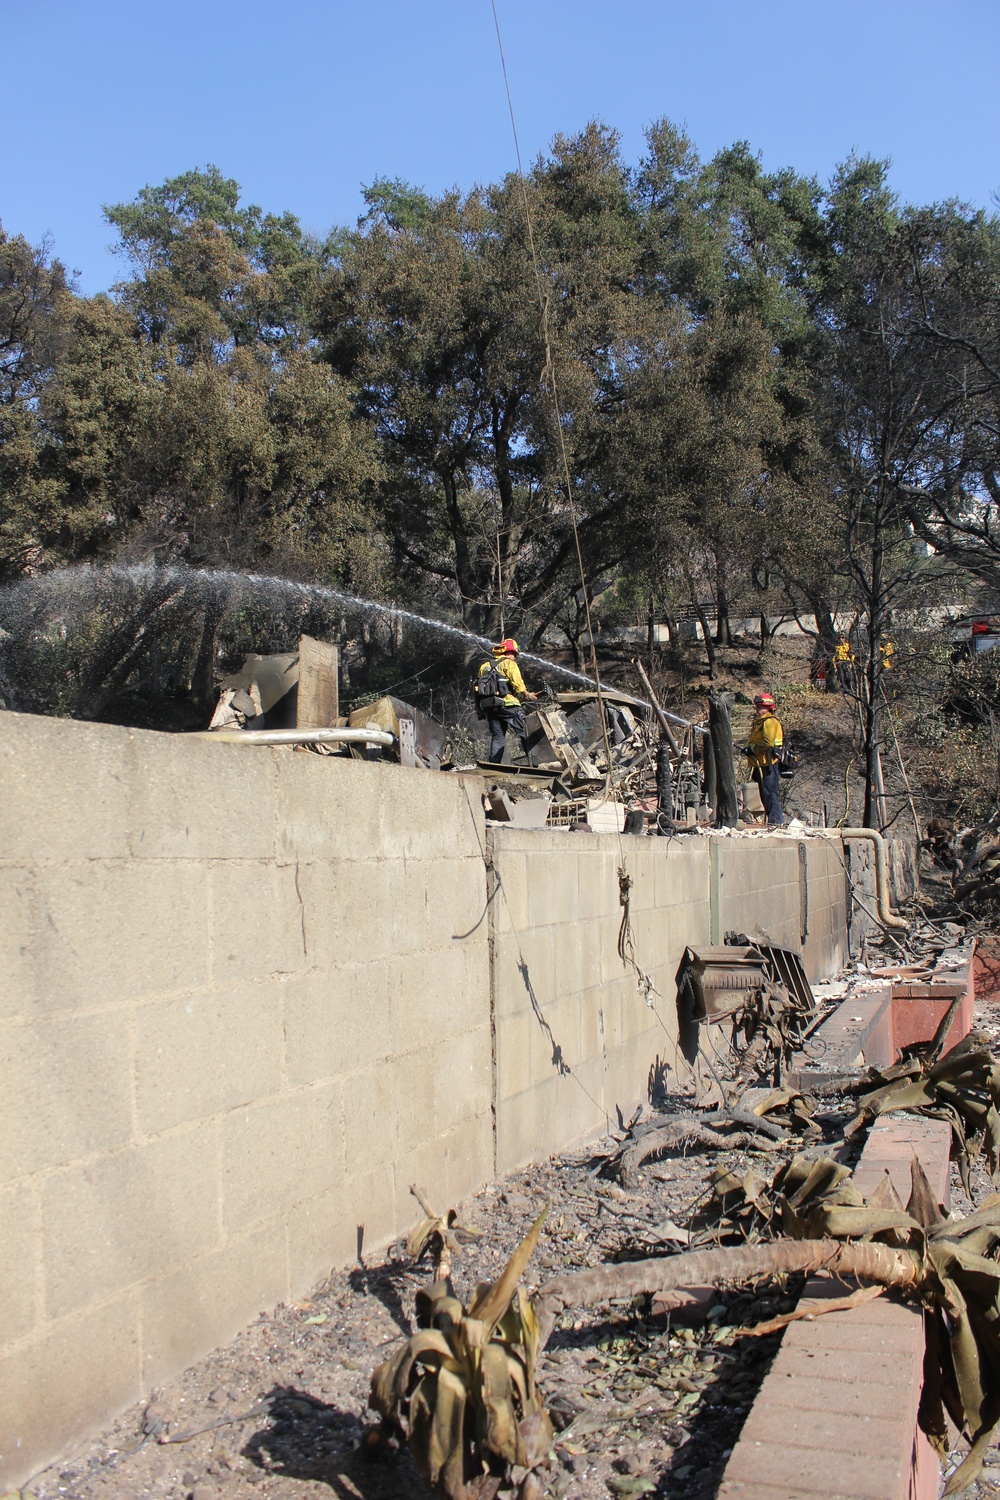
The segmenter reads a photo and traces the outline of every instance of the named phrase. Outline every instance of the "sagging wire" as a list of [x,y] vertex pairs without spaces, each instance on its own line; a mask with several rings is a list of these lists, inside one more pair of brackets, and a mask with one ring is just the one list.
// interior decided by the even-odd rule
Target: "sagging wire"
[[[518,955],[517,968],[528,995],[532,1011],[538,1024],[551,1048],[551,1064],[558,1076],[572,1078],[599,1114],[604,1116],[606,1126],[610,1131],[611,1121],[607,1109],[590,1091],[573,1066],[568,1062],[536,995],[509,900],[500,875],[483,845],[468,790],[463,779],[461,786],[469,811],[473,831],[488,878],[492,884],[482,916],[467,936],[474,932],[486,916],[497,894],[503,902]],[[606,1054],[606,1048],[602,1041],[602,1051]]]
[[[510,118],[527,235],[541,319],[541,329],[545,350],[545,364],[541,382],[551,398],[564,484],[581,584],[593,675],[597,690],[606,764],[605,791],[611,799],[612,755],[591,613],[590,596],[583,557],[569,462],[567,453],[549,325],[549,299],[542,282],[520,149],[516,121],[496,4],[496,0],[490,0]],[[624,965],[634,972],[638,988],[651,1008],[655,1010],[651,996],[657,992],[651,978],[637,962],[630,916],[630,895],[632,880],[628,874],[621,830],[617,828],[620,863],[618,868],[619,896],[622,914],[618,951]]]

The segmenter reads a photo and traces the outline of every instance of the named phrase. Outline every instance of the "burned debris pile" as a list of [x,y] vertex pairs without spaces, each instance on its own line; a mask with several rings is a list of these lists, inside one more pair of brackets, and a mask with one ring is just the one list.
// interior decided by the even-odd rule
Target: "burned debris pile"
[[338,646],[301,636],[297,652],[247,656],[239,670],[223,678],[208,734],[268,743],[286,743],[320,754],[396,760],[402,765],[433,770],[479,770],[488,780],[483,802],[489,818],[519,827],[645,833],[670,833],[712,826],[716,818],[716,757],[708,730],[629,694],[605,688],[546,691],[528,714],[524,756],[513,764],[458,764],[445,726],[409,702],[387,694],[344,715],[340,713]]

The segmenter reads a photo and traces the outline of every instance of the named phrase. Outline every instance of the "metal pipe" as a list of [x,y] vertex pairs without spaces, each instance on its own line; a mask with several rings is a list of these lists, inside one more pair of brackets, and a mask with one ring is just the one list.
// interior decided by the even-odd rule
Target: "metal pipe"
[[225,730],[195,732],[187,737],[204,740],[271,745],[319,744],[332,743],[359,743],[391,748],[396,744],[395,736],[388,731],[371,728],[349,727],[331,727],[315,729]]
[[877,906],[879,919],[886,928],[909,931],[909,925],[905,920],[892,912],[890,905],[887,845],[883,835],[876,830],[858,827],[847,827],[839,829],[815,830],[825,836],[839,837],[843,840],[865,841],[874,845],[876,860],[875,866]]

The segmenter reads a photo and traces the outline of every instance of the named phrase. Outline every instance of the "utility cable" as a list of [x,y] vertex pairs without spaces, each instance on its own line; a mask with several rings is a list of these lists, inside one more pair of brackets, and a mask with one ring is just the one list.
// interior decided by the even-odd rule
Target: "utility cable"
[[[606,763],[605,792],[611,800],[612,754],[591,612],[589,591],[579,532],[579,526],[563,425],[549,323],[549,297],[544,288],[535,239],[501,31],[495,0],[490,0],[510,118],[527,235],[540,313],[540,324],[545,350],[542,384],[550,395],[558,441],[562,472],[583,596],[593,677],[596,685]],[[628,873],[621,831],[616,820],[620,863],[618,868],[619,896],[622,914],[618,951],[624,965],[631,968],[648,1005],[655,1010],[652,997],[657,992],[651,978],[636,961],[630,914],[630,895],[632,880]]]

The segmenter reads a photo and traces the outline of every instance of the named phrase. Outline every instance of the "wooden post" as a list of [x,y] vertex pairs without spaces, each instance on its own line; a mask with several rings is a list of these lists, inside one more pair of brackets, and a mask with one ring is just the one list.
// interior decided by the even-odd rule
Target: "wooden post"
[[719,826],[735,826],[738,819],[737,785],[734,760],[732,734],[728,706],[722,694],[712,686],[709,690],[709,726],[712,739],[716,768],[717,792],[717,822]]
[[654,693],[646,673],[640,660],[636,659],[635,664],[648,694],[650,703],[662,734],[674,756],[680,759],[681,753],[678,743],[671,729],[668,721]]
[[339,651],[337,645],[319,641],[304,635],[299,638],[298,655],[299,672],[296,717],[296,728],[326,728],[335,726],[339,715],[339,686],[338,679]]

